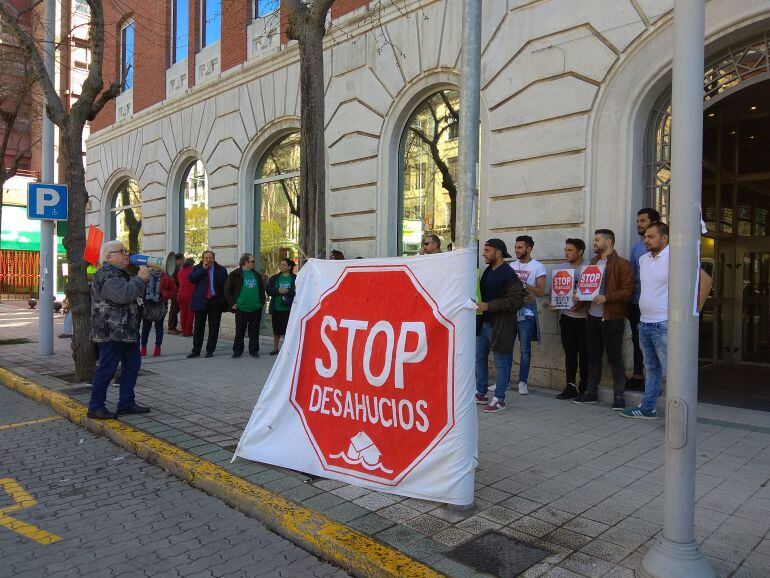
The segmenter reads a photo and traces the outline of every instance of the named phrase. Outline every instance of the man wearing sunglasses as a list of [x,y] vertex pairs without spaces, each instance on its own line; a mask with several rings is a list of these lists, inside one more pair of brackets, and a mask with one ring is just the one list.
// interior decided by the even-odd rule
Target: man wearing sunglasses
[[[150,409],[135,403],[134,390],[141,362],[139,339],[140,317],[138,299],[144,296],[146,283],[149,278],[149,269],[141,267],[136,277],[132,277],[126,269],[129,264],[129,253],[121,241],[115,240],[104,244],[101,251],[102,265],[95,274],[91,286],[91,323],[90,340],[98,345],[99,361],[93,377],[91,396],[87,416],[92,419],[115,419],[118,415],[148,413]],[[119,364],[122,366],[117,414],[107,410],[105,405],[107,389]]]
[[433,234],[429,234],[425,236],[423,242],[422,247],[419,252],[421,254],[436,254],[442,252],[441,247],[441,239],[437,235]]
[[235,315],[236,326],[232,358],[238,358],[242,356],[244,349],[244,338],[248,331],[249,343],[249,354],[253,357],[259,357],[259,328],[263,306],[265,302],[265,289],[263,277],[260,272],[255,270],[255,256],[246,252],[239,260],[239,267],[230,273],[224,287],[225,297],[231,310]]

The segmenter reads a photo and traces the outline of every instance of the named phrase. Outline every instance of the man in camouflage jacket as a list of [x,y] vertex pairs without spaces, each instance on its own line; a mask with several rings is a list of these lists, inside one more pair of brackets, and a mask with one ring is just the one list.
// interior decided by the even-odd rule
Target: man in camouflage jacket
[[[138,301],[144,294],[146,282],[150,272],[143,266],[136,277],[132,277],[126,269],[129,263],[129,254],[121,241],[111,241],[104,244],[101,251],[102,265],[93,278],[91,288],[91,341],[97,344],[99,351],[99,361],[93,377],[92,392],[87,416],[93,419],[114,419],[117,415],[147,413],[149,408],[135,404],[134,389],[141,362],[139,347],[139,326],[141,318]],[[105,408],[107,389],[119,364],[122,364],[119,397],[116,415]]]

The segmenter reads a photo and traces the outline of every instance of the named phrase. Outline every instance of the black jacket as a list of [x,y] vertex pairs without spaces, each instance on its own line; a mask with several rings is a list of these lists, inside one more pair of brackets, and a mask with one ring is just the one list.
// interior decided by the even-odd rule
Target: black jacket
[[[512,275],[504,287],[501,296],[497,299],[488,300],[488,312],[485,319],[492,325],[492,338],[490,346],[492,351],[503,353],[511,353],[514,345],[514,333],[517,311],[525,304],[527,297],[527,291],[517,274],[511,268]],[[477,335],[480,331],[482,320],[479,316],[477,323]],[[487,267],[479,282],[483,282],[484,276],[491,267]],[[506,262],[501,267],[510,267]]]
[[[207,299],[208,273],[201,263],[193,268],[189,275],[189,281],[195,285],[191,302],[191,308],[195,311],[201,311],[206,310],[207,304]],[[214,287],[215,295],[211,300],[219,303],[224,307],[226,303],[224,296],[224,287],[228,277],[227,269],[215,262],[213,266],[214,268]]]
[[[243,286],[243,268],[237,268],[230,273],[224,287],[224,294],[230,310],[234,312],[234,308]],[[254,270],[253,272],[256,278],[261,303],[264,308],[266,298],[265,293],[265,286],[263,277],[260,271]]]

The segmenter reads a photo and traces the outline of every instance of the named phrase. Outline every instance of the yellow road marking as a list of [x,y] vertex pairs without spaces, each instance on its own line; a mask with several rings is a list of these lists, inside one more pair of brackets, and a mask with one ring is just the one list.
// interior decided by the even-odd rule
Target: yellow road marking
[[41,529],[31,524],[22,521],[7,515],[9,513],[32,507],[37,504],[36,500],[22,488],[14,478],[4,478],[0,480],[0,487],[4,489],[16,504],[0,509],[0,525],[5,527],[25,537],[33,540],[43,545],[54,543],[60,541],[61,537]]
[[55,420],[61,419],[61,416],[52,416],[48,417],[30,421],[14,423],[10,424],[0,425],[0,431],[23,426],[32,425],[43,423]]
[[383,578],[438,578],[444,575],[394,548],[311,509],[293,502],[281,495],[246,480],[200,457],[119,421],[94,421],[87,419],[87,408],[79,402],[61,393],[46,388],[0,367],[0,384],[48,406],[73,423],[84,426],[169,472],[199,489],[222,500],[229,505],[264,523],[279,534],[325,559],[352,571],[357,576]]

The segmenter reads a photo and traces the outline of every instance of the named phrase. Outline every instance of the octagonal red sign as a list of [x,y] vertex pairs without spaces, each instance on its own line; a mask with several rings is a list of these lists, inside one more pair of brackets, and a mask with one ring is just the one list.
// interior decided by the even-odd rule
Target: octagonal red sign
[[598,292],[602,282],[603,273],[601,268],[596,265],[589,265],[584,267],[579,276],[577,285],[578,291],[581,296],[589,296]]
[[436,445],[454,425],[454,326],[441,314],[436,304],[407,266],[347,267],[334,286],[324,293],[317,304],[300,322],[300,340],[292,383],[291,404],[299,414],[306,432],[324,469],[390,485],[397,485]]

